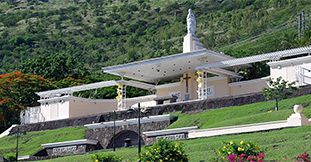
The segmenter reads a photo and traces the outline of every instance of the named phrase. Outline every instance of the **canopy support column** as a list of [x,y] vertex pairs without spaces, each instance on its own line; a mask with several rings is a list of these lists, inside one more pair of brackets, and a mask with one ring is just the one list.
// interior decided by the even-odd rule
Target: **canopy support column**
[[116,98],[117,102],[117,106],[118,110],[125,110],[126,108],[126,100],[125,102],[126,96],[126,85],[125,85],[122,83],[118,83],[117,86],[117,96]]
[[198,99],[207,99],[208,97],[208,90],[207,83],[208,73],[207,71],[199,70],[197,72],[198,77],[196,81],[198,82],[198,89],[197,91],[198,95]]

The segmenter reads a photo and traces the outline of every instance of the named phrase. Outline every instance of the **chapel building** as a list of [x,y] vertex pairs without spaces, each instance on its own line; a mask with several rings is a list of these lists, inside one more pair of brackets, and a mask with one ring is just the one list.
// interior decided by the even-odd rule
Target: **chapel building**
[[[134,107],[139,103],[143,106],[154,106],[160,104],[171,104],[171,102],[190,102],[193,100],[200,100],[217,98],[229,96],[246,95],[252,93],[261,92],[263,88],[267,86],[266,82],[268,78],[276,78],[281,77],[286,80],[292,82],[296,82],[296,86],[303,86],[311,83],[311,46],[304,47],[274,52],[253,56],[241,58],[235,58],[225,54],[207,49],[195,35],[196,29],[196,19],[191,9],[189,9],[187,19],[187,33],[184,37],[182,53],[118,65],[106,67],[102,67],[103,72],[118,76],[122,79],[101,82],[47,91],[36,93],[42,98],[38,101],[42,104],[38,107],[32,107],[23,112],[21,117],[23,123],[34,123],[46,121],[65,119],[114,111],[123,110]],[[244,68],[251,67],[251,63],[263,61],[270,61],[267,63],[270,67],[270,75],[262,78],[244,81],[240,81],[243,77],[237,73],[239,69]],[[86,90],[101,88],[111,86],[116,86],[117,99],[90,99],[73,96],[73,93]],[[126,87],[129,86],[149,90],[152,95],[129,98],[126,97]]]

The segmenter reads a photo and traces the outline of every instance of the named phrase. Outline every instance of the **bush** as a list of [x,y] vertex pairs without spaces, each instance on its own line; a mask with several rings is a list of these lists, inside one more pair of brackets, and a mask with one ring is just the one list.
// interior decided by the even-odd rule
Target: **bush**
[[4,158],[9,161],[16,161],[16,154],[14,153],[10,153],[6,155],[5,154]]
[[183,147],[182,144],[171,141],[168,141],[164,139],[160,139],[152,146],[147,148],[146,152],[143,153],[141,157],[141,162],[188,162],[188,158],[187,155],[186,155]]
[[231,162],[235,162],[240,161],[238,162],[249,161],[254,161],[263,162],[265,155],[263,151],[261,150],[259,146],[253,143],[249,142],[240,141],[240,143],[236,143],[232,141],[230,142],[223,142],[223,144],[221,148],[219,149],[219,153],[222,160],[227,160]]
[[122,160],[123,159],[117,156],[112,154],[107,154],[109,155],[105,154],[94,154],[93,156],[92,154],[92,159],[96,162],[121,162]]
[[310,162],[310,158],[308,153],[307,152],[303,152],[305,153],[300,154],[296,157],[298,161],[299,162]]

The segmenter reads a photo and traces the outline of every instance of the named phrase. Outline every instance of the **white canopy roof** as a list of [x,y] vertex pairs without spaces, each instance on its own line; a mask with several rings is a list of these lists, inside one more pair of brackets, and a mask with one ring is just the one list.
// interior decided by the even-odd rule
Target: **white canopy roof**
[[77,86],[52,90],[39,92],[35,93],[38,95],[42,98],[59,97],[63,95],[69,95],[75,92],[83,91],[88,90],[101,88],[106,87],[114,86],[118,84],[119,83],[123,83],[121,84],[130,86],[144,89],[151,90],[155,88],[155,86],[150,84],[129,80],[131,81],[121,80],[117,81],[113,80],[109,81],[105,81],[94,83]]
[[167,80],[176,77],[182,76],[186,72],[190,71],[194,71],[196,67],[203,64],[209,62],[207,63],[217,62],[225,60],[234,59],[231,57],[220,53],[205,49],[196,51],[185,53],[156,58],[140,61],[119,65],[107,67],[102,68],[103,72],[111,74],[125,77],[147,82],[151,82],[155,83],[161,80]]
[[307,46],[307,47],[296,48],[292,49],[274,52],[258,55],[240,58],[233,59],[229,60],[225,60],[213,63],[208,63],[201,66],[199,66],[195,69],[205,69],[220,68],[224,68],[229,67],[242,65],[251,63],[264,61],[269,60],[278,60],[284,57],[287,57],[299,55],[309,53],[311,52],[311,46]]

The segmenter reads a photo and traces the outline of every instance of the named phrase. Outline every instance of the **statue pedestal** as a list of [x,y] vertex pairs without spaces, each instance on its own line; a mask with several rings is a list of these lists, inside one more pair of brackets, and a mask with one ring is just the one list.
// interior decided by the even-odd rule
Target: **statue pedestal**
[[288,125],[293,126],[298,126],[309,125],[310,123],[307,117],[306,117],[302,114],[298,114],[294,113],[296,114],[292,114],[287,120]]
[[303,107],[300,105],[294,105],[294,107],[293,108],[295,113],[292,114],[287,120],[287,124],[290,126],[297,126],[310,125],[311,123],[307,117],[302,114],[303,110]]
[[204,48],[202,44],[197,37],[189,33],[184,37],[183,48],[183,53],[190,52],[202,49],[204,49]]

